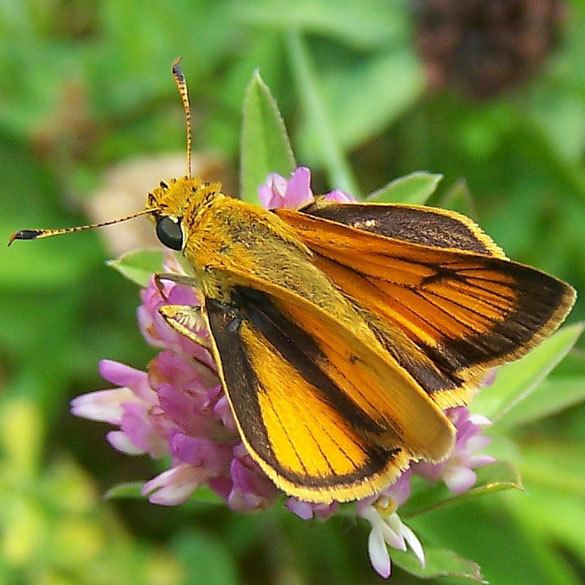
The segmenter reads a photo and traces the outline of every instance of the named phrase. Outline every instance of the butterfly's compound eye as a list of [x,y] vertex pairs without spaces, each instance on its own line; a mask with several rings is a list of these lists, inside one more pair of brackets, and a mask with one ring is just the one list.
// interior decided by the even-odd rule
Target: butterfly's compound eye
[[162,243],[169,248],[175,250],[182,250],[183,246],[183,235],[180,223],[180,221],[167,216],[162,216],[156,219],[156,232],[157,236]]

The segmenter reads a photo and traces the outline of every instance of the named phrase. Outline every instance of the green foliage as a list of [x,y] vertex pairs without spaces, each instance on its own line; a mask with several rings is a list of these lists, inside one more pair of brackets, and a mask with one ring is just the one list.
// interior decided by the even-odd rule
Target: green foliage
[[161,249],[142,249],[131,251],[114,260],[108,260],[107,265],[115,269],[125,277],[139,286],[146,287],[151,279],[154,272],[160,272],[163,260],[163,253]]
[[[403,1],[366,0],[362,2],[313,0],[299,2],[210,0],[165,3],[113,0],[86,2],[6,0],[0,7],[0,63],[3,73],[0,107],[1,230],[6,240],[17,228],[84,224],[83,207],[114,164],[133,157],[184,149],[182,114],[170,77],[170,62],[182,55],[193,107],[196,150],[219,150],[235,169],[241,151],[240,194],[251,202],[267,171],[287,175],[296,165],[282,119],[286,119],[299,164],[311,164],[318,192],[340,187],[357,196],[385,186],[373,194],[374,200],[440,204],[473,215],[512,258],[550,271],[585,291],[585,81],[582,44],[585,10],[582,2],[573,2],[559,46],[545,71],[530,85],[490,103],[474,103],[450,94],[430,95],[425,91],[424,70],[412,47],[412,14]],[[95,584],[257,583],[264,582],[366,584],[375,580],[367,564],[365,527],[345,524],[343,518],[320,524],[299,521],[282,507],[251,516],[229,513],[204,489],[181,509],[156,509],[138,495],[143,480],[157,474],[156,466],[111,452],[98,429],[71,420],[66,407],[69,397],[106,385],[96,374],[96,361],[105,356],[142,367],[151,356],[135,328],[136,288],[160,261],[160,251],[131,253],[110,264],[134,283],[103,267],[108,254],[96,233],[34,243],[18,242],[3,252],[0,264],[0,582]],[[393,553],[397,583],[407,579],[403,571],[441,583],[484,578],[499,585],[579,585],[585,567],[583,451],[585,447],[585,360],[579,343],[585,306],[579,299],[570,324],[521,361],[502,367],[493,386],[481,390],[473,410],[494,417],[492,452],[501,462],[481,470],[476,488],[456,498],[439,485],[417,487],[403,514],[424,543],[429,563],[424,571],[409,554]],[[421,168],[443,173],[412,172]]]
[[400,510],[401,516],[407,518],[419,515],[449,505],[458,505],[474,499],[510,489],[523,489],[521,478],[517,469],[509,463],[503,462],[497,462],[486,467],[479,469],[477,473],[478,478],[476,485],[462,494],[451,494],[444,484],[439,483],[429,486],[425,483],[421,482],[413,487],[413,494]]
[[395,3],[395,7],[390,7],[381,0],[366,0],[358,6],[350,0],[342,0],[336,3],[334,11],[327,0],[304,0],[286,4],[273,0],[262,2],[238,3],[234,13],[241,22],[283,31],[293,28],[306,32],[332,38],[360,49],[374,48],[399,42],[404,40],[408,25],[408,17],[401,0]]
[[183,581],[184,585],[197,585],[201,584],[218,585],[236,585],[239,581],[233,556],[225,543],[213,536],[195,532],[182,532],[173,539],[172,546],[178,557],[187,566],[196,569]]
[[367,197],[368,201],[379,203],[396,203],[415,204],[422,205],[426,203],[436,190],[443,177],[441,174],[434,174],[421,171],[417,171],[406,176],[395,179],[377,191],[373,192]]
[[527,396],[532,393],[557,364],[562,360],[577,342],[584,328],[583,324],[577,324],[572,326],[563,328],[554,335],[547,339],[539,346],[522,359],[504,366],[498,369],[497,377],[489,392],[484,392],[473,402],[473,410],[486,416],[496,423],[506,416],[510,409],[518,404]]
[[298,87],[299,98],[303,106],[308,123],[315,127],[319,137],[318,150],[331,183],[338,188],[358,196],[360,192],[348,163],[339,144],[335,138],[333,124],[322,98],[316,73],[310,59],[305,41],[299,33],[293,32],[288,34],[288,42],[291,65]]
[[431,546],[425,548],[426,561],[425,567],[421,567],[419,562],[410,551],[405,552],[397,551],[392,556],[394,563],[409,573],[425,579],[443,577],[447,577],[456,578],[462,582],[486,583],[478,564],[463,558],[452,551],[446,549],[436,548]]
[[258,203],[258,186],[262,184],[269,173],[276,172],[287,178],[295,167],[295,161],[284,123],[275,101],[266,85],[262,79],[259,72],[255,71],[246,91],[244,102],[241,156],[240,164],[241,184],[241,198],[249,202]]
[[505,418],[501,419],[498,424],[499,427],[512,428],[532,423],[549,416],[554,415],[579,404],[585,400],[585,376],[556,376],[544,380],[539,384],[537,384],[532,392],[523,397],[521,401],[514,404],[506,414]]
[[[321,98],[329,115],[335,141],[345,150],[357,147],[377,132],[379,128],[387,127],[409,108],[421,95],[424,89],[424,77],[415,55],[407,48],[396,47],[366,60],[350,53],[340,62],[341,66],[333,69],[325,68],[319,74]],[[319,126],[307,117],[303,124],[300,150],[308,155],[317,150],[321,139]],[[363,99],[364,94],[371,97],[367,100]]]

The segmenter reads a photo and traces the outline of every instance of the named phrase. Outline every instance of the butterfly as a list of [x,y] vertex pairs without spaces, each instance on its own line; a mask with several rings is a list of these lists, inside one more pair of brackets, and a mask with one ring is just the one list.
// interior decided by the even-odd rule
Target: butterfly
[[489,369],[524,355],[559,327],[574,303],[576,293],[570,285],[541,271],[512,261],[471,219],[457,213],[426,206],[333,202],[321,197],[297,210],[263,208],[223,195],[220,185],[191,176],[191,127],[187,86],[178,61],[172,70],[187,117],[187,176],[162,181],[148,194],[145,207],[136,213],[100,224],[60,229],[22,229],[9,241],[37,239],[116,223],[143,215],[150,216],[161,244],[184,255],[190,274],[161,273],[155,276],[158,283],[166,280],[196,288],[204,298],[203,306],[165,305],[159,311],[170,327],[198,343],[208,343],[194,332],[202,319],[209,332],[209,343],[243,443],[259,466],[284,492],[310,502],[350,501],[375,494],[397,478],[414,460],[437,462],[447,457],[455,442],[455,430],[444,410],[468,403]]

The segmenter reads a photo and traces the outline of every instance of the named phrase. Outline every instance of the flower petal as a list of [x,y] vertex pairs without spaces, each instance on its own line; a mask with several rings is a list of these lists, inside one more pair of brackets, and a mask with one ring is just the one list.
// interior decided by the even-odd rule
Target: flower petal
[[443,478],[448,489],[454,494],[461,494],[468,490],[476,484],[477,477],[474,471],[466,467],[460,466],[450,466],[446,468]]
[[411,550],[419,560],[421,567],[425,568],[426,561],[424,551],[421,542],[411,529],[407,525],[402,524],[402,533]]
[[158,389],[158,395],[161,409],[163,410],[165,416],[180,429],[186,433],[196,437],[206,437],[211,438],[221,432],[221,425],[214,417],[210,416],[210,412],[207,404],[205,404],[195,392],[182,391],[170,384],[166,383],[162,383]]
[[443,463],[434,464],[427,462],[418,462],[411,466],[414,473],[425,478],[430,482],[435,482],[441,479],[445,468],[447,463],[441,462]]
[[138,447],[137,447],[123,431],[109,431],[106,436],[107,441],[118,451],[131,455],[142,455],[146,451]]
[[131,403],[127,402],[123,406],[124,411],[121,424],[121,429],[135,446],[147,452],[154,458],[159,458],[167,454],[169,450],[166,436],[160,432],[158,428],[154,425],[154,420],[150,415],[149,409],[142,403]]
[[[199,397],[198,407],[203,408],[207,405],[203,403],[209,400],[206,386],[201,379],[199,372],[188,360],[177,354],[171,351],[163,351],[158,354],[151,363],[149,369],[150,377],[150,381],[154,389],[158,391],[163,383],[171,385],[176,392],[181,392],[185,391],[191,395],[194,401]],[[213,387],[218,383],[218,379],[213,375]]]
[[372,526],[372,530],[378,530],[385,542],[394,548],[401,550],[405,550],[405,545],[403,539],[386,523],[387,519],[383,519],[378,510],[372,505],[370,505],[358,511],[358,515],[368,520]]
[[106,422],[120,426],[123,412],[122,403],[135,401],[139,400],[130,389],[126,388],[116,388],[118,389],[104,390],[81,395],[75,398],[71,402],[71,411],[73,415],[101,422]]
[[393,513],[386,518],[385,517],[384,532],[384,536],[387,544],[399,550],[406,551],[407,547],[403,534],[403,524],[397,513]]
[[230,431],[237,432],[237,430],[235,422],[228,399],[225,395],[221,395],[213,408],[213,415],[220,419],[221,423]]
[[104,359],[99,361],[99,371],[101,376],[109,382],[122,387],[131,387],[139,384],[146,378],[147,374],[142,371],[116,361]]
[[322,520],[329,518],[338,508],[338,502],[333,502],[330,504],[314,504],[303,501],[293,497],[289,497],[286,501],[285,506],[303,520],[309,520],[315,518]]
[[495,457],[488,455],[475,455],[470,458],[468,463],[469,467],[473,469],[494,463],[497,459]]
[[477,434],[468,440],[465,446],[466,451],[470,454],[475,452],[486,448],[492,441],[491,437],[485,435]]
[[159,337],[155,327],[153,315],[148,311],[144,305],[138,307],[137,312],[137,318],[139,329],[145,340],[151,346],[162,349],[166,346]]
[[261,508],[265,508],[270,505],[279,491],[274,484],[261,470],[248,454],[243,444],[239,443],[233,448],[233,458],[229,464],[230,474],[232,481],[232,488],[227,499],[228,505],[232,510],[245,511]]
[[284,200],[281,206],[287,209],[297,209],[310,202],[314,199],[312,191],[310,186],[311,176],[310,170],[306,167],[297,167],[293,173],[289,181],[287,186]]
[[284,505],[292,512],[299,517],[304,520],[311,520],[314,516],[314,512],[313,505],[307,502],[298,499],[293,497],[288,497]]
[[158,475],[154,478],[144,484],[141,490],[142,495],[148,496],[151,503],[162,505],[175,505],[183,503],[190,497],[193,492],[206,478],[199,468],[186,464],[182,464]]
[[411,481],[412,471],[408,468],[399,476],[395,482],[381,492],[392,499],[396,507],[400,506],[410,498],[411,488]]
[[356,200],[350,195],[340,190],[333,190],[325,195],[324,197],[327,201],[331,201],[343,203],[352,203]]
[[265,209],[269,209],[280,208],[285,195],[287,184],[287,180],[277,173],[271,173],[266,177],[266,182],[258,187],[258,193],[261,204]]
[[157,403],[156,395],[150,386],[147,373],[118,362],[104,359],[99,361],[99,368],[100,374],[104,379],[121,387],[128,387],[138,397],[146,403],[153,405]]
[[217,443],[210,439],[198,437],[193,437],[180,433],[176,433],[171,439],[170,444],[173,457],[183,463],[189,464],[204,469],[208,477],[219,475],[222,469],[226,469],[229,464],[231,457],[231,449],[229,445]]
[[322,520],[326,520],[338,511],[339,505],[338,501],[334,501],[329,504],[314,504],[314,514],[317,519]]
[[492,421],[487,417],[483,415],[479,414],[470,414],[469,419],[474,425],[481,427],[488,427],[492,425]]
[[382,523],[381,528],[384,539],[387,545],[397,550],[406,551],[407,548],[406,543],[403,537],[400,533],[395,532],[392,527],[385,523]]
[[382,532],[381,527],[375,526],[377,527],[372,527],[368,539],[368,553],[372,566],[377,573],[384,578],[388,578],[391,573],[391,561]]

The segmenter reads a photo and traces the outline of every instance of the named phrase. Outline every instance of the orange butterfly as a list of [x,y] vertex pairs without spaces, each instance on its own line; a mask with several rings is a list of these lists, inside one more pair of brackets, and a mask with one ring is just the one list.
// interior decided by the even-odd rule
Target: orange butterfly
[[144,210],[103,224],[52,230],[21,230],[10,239],[36,239],[115,223],[146,214],[155,222],[157,236],[164,245],[183,254],[192,270],[190,275],[160,274],[156,277],[198,288],[206,299],[202,307],[166,306],[160,312],[172,328],[198,342],[203,341],[192,332],[202,316],[209,328],[212,351],[242,439],[253,458],[280,489],[305,501],[326,503],[359,499],[380,491],[414,460],[439,461],[448,455],[454,443],[454,427],[442,411],[468,402],[488,369],[524,355],[559,326],[575,301],[575,291],[567,284],[540,271],[507,259],[501,249],[468,218],[453,212],[421,206],[333,203],[320,198],[300,210],[267,210],[224,195],[219,184],[210,184],[190,176],[191,136],[187,88],[177,62],[172,69],[187,114],[188,176],[161,182],[148,196]]

